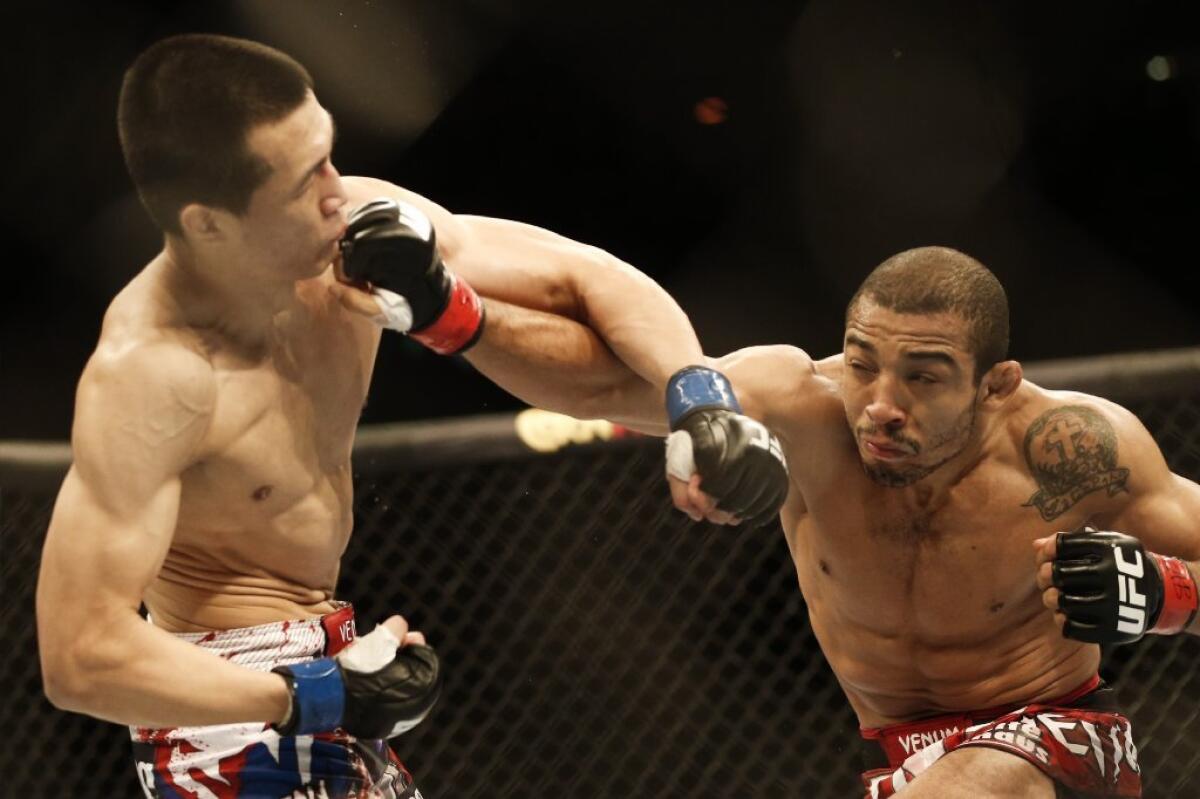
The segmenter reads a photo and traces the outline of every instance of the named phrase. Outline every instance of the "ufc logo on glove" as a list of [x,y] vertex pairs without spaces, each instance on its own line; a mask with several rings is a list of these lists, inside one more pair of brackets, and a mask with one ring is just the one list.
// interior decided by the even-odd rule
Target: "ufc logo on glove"
[[1119,594],[1119,620],[1116,628],[1122,632],[1137,635],[1143,634],[1146,627],[1146,595],[1138,591],[1138,580],[1144,577],[1144,565],[1140,551],[1133,551],[1135,562],[1125,560],[1125,551],[1114,545],[1114,557],[1118,574],[1117,578]]
[[1194,581],[1186,564],[1178,559],[1146,551],[1140,540],[1128,535],[1085,527],[1075,533],[1058,533],[1052,571],[1052,584],[1059,589],[1058,607],[1065,617],[1063,635],[1084,642],[1105,644],[1132,643],[1148,633],[1169,635],[1181,632],[1189,627],[1197,612],[1197,594]]

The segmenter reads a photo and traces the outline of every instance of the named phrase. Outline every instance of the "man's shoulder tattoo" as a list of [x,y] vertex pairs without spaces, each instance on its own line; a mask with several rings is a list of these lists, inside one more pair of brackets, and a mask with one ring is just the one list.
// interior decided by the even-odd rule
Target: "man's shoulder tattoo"
[[1117,465],[1117,437],[1111,424],[1095,410],[1083,406],[1069,405],[1051,409],[1036,419],[1027,430],[1024,441],[1025,459],[1039,489],[1024,506],[1036,507],[1045,521],[1051,521],[1065,512],[1087,495],[1105,488],[1109,497],[1125,490],[1130,471]]

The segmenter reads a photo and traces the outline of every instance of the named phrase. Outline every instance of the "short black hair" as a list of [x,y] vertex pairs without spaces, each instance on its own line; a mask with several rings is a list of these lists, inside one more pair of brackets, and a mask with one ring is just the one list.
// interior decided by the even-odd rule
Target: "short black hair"
[[975,364],[977,382],[987,370],[1007,356],[1009,344],[1009,309],[1005,291],[993,273],[977,260],[957,250],[948,247],[928,246],[908,250],[888,258],[870,273],[853,296],[846,309],[846,320],[848,324],[860,300],[865,297],[881,307],[903,314],[953,313],[964,319],[969,325],[968,337]]
[[248,206],[251,194],[270,176],[270,165],[250,152],[246,138],[254,126],[280,120],[302,105],[314,82],[305,68],[286,54],[257,42],[210,34],[184,34],[163,39],[143,51],[125,73],[118,104],[118,130],[126,165],[145,207],[158,226],[166,232],[180,234],[179,212],[187,203],[198,202],[242,215]]

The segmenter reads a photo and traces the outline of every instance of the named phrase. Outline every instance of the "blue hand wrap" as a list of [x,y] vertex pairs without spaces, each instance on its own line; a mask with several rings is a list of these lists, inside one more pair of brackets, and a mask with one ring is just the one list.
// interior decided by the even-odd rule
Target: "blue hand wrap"
[[323,658],[318,660],[294,664],[287,667],[293,679],[292,695],[294,704],[293,713],[298,714],[299,726],[293,734],[300,735],[331,731],[341,724],[345,702],[345,691],[341,673],[333,658]]
[[702,366],[689,366],[676,372],[668,381],[666,401],[669,421],[671,430],[675,430],[684,417],[695,411],[714,408],[729,410],[739,414],[742,412],[731,385],[727,378],[719,372]]

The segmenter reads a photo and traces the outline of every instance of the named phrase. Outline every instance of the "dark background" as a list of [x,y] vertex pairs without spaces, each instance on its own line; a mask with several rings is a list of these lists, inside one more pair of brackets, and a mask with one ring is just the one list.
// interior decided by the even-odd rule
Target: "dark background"
[[[341,131],[334,161],[343,173],[377,175],[422,193],[453,210],[525,220],[607,249],[659,279],[689,313],[709,353],[784,340],[823,356],[839,348],[843,304],[871,267],[902,248],[935,243],[960,247],[988,264],[1006,285],[1013,308],[1013,355],[1023,361],[1200,343],[1200,313],[1192,241],[1200,213],[1200,27],[1187,2],[1004,3],[817,0],[808,3],[443,1],[427,2],[253,0],[178,4],[59,3],[17,8],[6,41],[7,148],[2,221],[7,252],[0,351],[0,438],[66,438],[75,386],[109,299],[156,251],[160,243],[124,172],[116,137],[115,108],[122,71],[142,47],[171,32],[212,31],[253,38],[283,49],[308,66]],[[462,359],[440,359],[395,336],[386,336],[365,421],[423,418],[514,408],[517,403],[476,375]],[[704,98],[721,98],[725,120],[705,125],[696,112]]]

